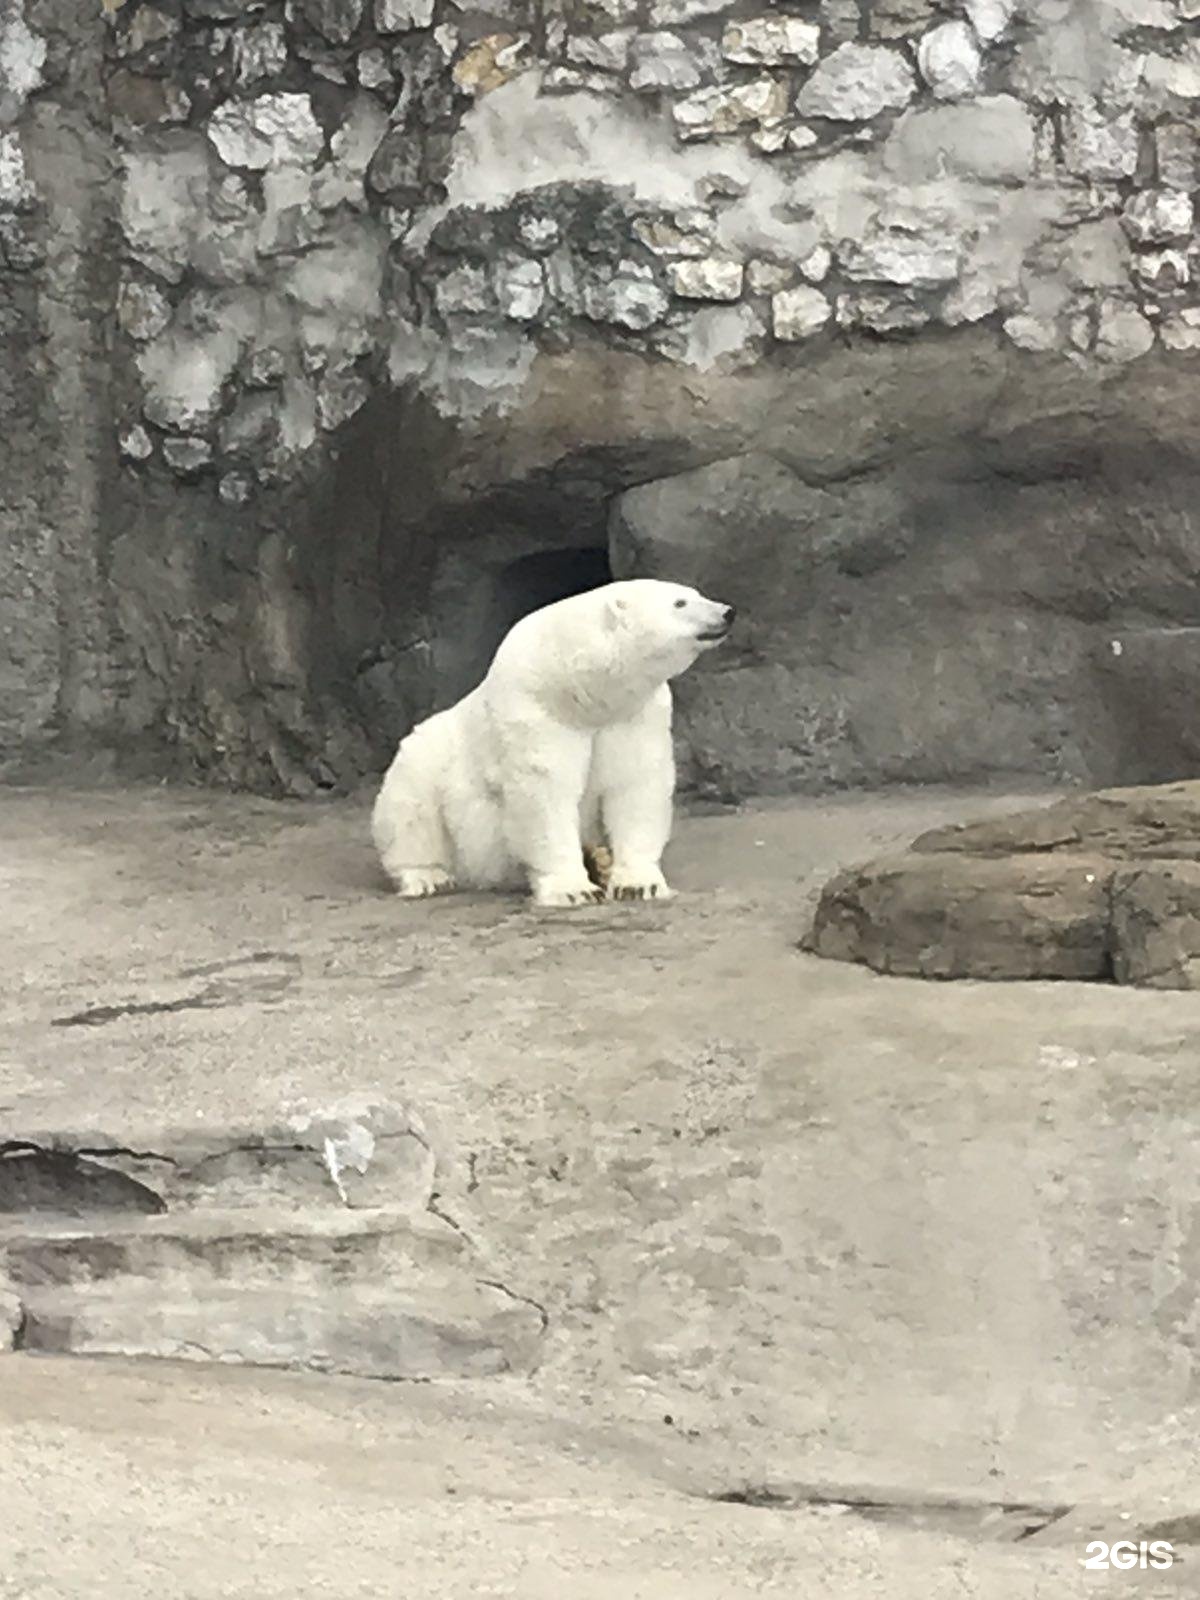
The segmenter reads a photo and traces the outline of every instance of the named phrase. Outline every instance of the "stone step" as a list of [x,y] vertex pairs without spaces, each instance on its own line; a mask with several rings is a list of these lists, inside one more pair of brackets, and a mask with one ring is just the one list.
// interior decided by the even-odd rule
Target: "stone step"
[[220,1128],[119,1128],[75,1133],[58,1129],[16,1129],[0,1142],[0,1213],[126,1214],[268,1208],[281,1212],[321,1206],[423,1208],[435,1185],[436,1161],[429,1133],[411,1109],[378,1102],[354,1103],[321,1112],[297,1114],[266,1125]]
[[0,1252],[10,1296],[19,1307],[13,1343],[23,1350],[81,1354],[121,1354],[295,1367],[397,1379],[467,1378],[534,1368],[546,1321],[539,1307],[485,1274],[467,1241],[445,1220],[429,1214],[316,1212],[307,1214],[238,1211],[221,1213],[110,1217],[84,1222],[53,1217],[10,1217],[0,1231]]
[[75,1218],[11,1216],[0,1221],[0,1246],[14,1282],[63,1288],[124,1277],[185,1278],[192,1283],[301,1281],[319,1275],[334,1281],[403,1281],[462,1273],[470,1253],[466,1238],[446,1219],[430,1214],[387,1210],[345,1211],[329,1207],[298,1212],[257,1209]]
[[127,1280],[119,1284],[98,1284],[87,1290],[37,1288],[24,1297],[17,1341],[20,1350],[79,1355],[121,1355],[295,1368],[397,1380],[478,1378],[534,1367],[542,1322],[534,1307],[509,1299],[501,1290],[479,1285],[435,1306],[427,1295],[410,1298],[387,1290],[341,1292],[315,1287],[227,1286],[190,1294],[183,1284],[171,1291],[157,1281]]

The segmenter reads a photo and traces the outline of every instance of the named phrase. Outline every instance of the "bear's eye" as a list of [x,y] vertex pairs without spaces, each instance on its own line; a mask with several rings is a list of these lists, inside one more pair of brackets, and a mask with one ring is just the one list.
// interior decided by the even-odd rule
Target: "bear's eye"
[[677,609],[681,609],[685,607],[687,603],[685,598],[679,598],[674,603],[674,607]]

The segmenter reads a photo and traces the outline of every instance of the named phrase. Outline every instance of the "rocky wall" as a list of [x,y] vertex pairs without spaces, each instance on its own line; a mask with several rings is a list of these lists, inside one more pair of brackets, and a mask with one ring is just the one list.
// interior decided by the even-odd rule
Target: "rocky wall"
[[1015,773],[1108,781],[1188,771],[1195,615],[1199,262],[1194,224],[1200,96],[1200,7],[1192,0],[787,0],[497,0],[488,7],[419,0],[0,0],[0,303],[10,360],[0,378],[7,465],[0,494],[0,743],[18,772],[39,749],[114,750],[149,767],[291,793],[350,784],[379,767],[411,720],[468,687],[519,610],[615,571],[689,575],[747,608],[742,640],[684,688],[682,738],[688,781],[713,794]]

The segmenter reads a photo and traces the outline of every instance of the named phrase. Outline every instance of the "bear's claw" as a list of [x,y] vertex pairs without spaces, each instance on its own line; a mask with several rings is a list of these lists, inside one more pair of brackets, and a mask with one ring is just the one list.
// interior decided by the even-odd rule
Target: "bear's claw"
[[544,879],[535,886],[534,899],[537,905],[543,907],[569,907],[602,902],[605,897],[605,889],[585,878],[581,881],[572,877],[568,879]]
[[672,897],[672,892],[660,872],[647,868],[636,870],[635,874],[617,873],[610,879],[608,886],[608,897],[615,901],[665,900]]

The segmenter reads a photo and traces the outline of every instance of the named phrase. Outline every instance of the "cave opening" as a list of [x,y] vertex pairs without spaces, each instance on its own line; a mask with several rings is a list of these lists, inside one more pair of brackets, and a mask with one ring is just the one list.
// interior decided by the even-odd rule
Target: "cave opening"
[[612,582],[612,574],[607,547],[541,549],[510,562],[497,573],[494,580],[492,609],[487,622],[484,641],[489,663],[505,634],[522,617],[568,597],[595,589]]
[[608,549],[599,545],[539,549],[481,569],[477,578],[477,596],[470,624],[458,633],[462,648],[447,650],[439,664],[438,703],[451,703],[482,681],[503,638],[520,618],[559,601],[602,586],[613,581]]

